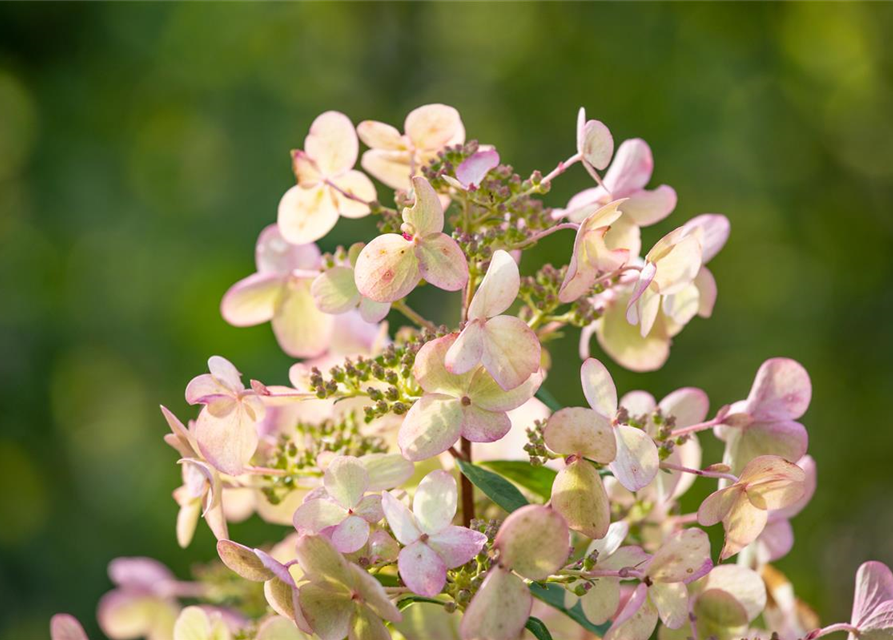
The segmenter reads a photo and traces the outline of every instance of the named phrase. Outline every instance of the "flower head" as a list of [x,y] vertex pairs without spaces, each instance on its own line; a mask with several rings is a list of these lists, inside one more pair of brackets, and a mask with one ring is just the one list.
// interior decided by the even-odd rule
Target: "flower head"
[[230,640],[233,636],[221,612],[209,612],[199,606],[191,606],[184,609],[177,618],[173,633],[173,640]]
[[458,111],[452,107],[441,104],[428,104],[409,112],[404,124],[404,135],[388,124],[369,120],[361,122],[356,129],[359,137],[370,149],[363,153],[361,165],[367,172],[393,189],[409,189],[410,179],[441,150],[448,145],[460,144],[465,141],[465,130]]
[[440,593],[446,582],[447,570],[458,567],[468,562],[480,552],[487,540],[486,534],[451,524],[457,510],[458,492],[455,479],[447,471],[437,470],[426,475],[419,484],[414,497],[412,511],[391,494],[386,492],[382,496],[382,505],[389,524],[397,539],[405,547],[399,552],[398,561],[399,574],[408,588],[419,595],[432,597]]
[[368,203],[376,198],[375,187],[366,175],[353,169],[360,149],[356,132],[349,118],[341,113],[329,110],[315,119],[305,140],[304,151],[293,151],[293,167],[298,184],[286,191],[279,204],[278,220],[283,236],[294,245],[313,242],[326,235],[336,224],[340,216],[358,218],[366,216],[370,211]]
[[461,190],[470,191],[477,190],[488,173],[499,165],[500,157],[496,149],[482,149],[469,156],[456,167],[455,178],[445,173],[444,179],[453,186]]
[[52,617],[50,625],[51,635],[51,640],[89,640],[82,626],[77,619],[68,614],[57,614]]
[[504,391],[482,366],[460,375],[450,373],[445,365],[446,354],[457,339],[455,334],[427,342],[417,353],[412,373],[425,393],[412,407],[403,421],[398,436],[398,443],[403,454],[409,460],[417,461],[432,457],[449,449],[461,436],[473,442],[493,442],[503,437],[512,426],[506,412],[521,406],[535,394],[543,379],[541,370],[533,374],[523,383],[510,391]]
[[722,521],[726,535],[725,544],[720,556],[721,560],[731,557],[756,539],[766,526],[769,511],[785,508],[797,502],[806,490],[806,475],[800,467],[777,456],[758,456],[748,463],[735,483],[711,494],[700,506],[698,513],[698,522],[703,526],[710,526]]
[[109,565],[108,574],[116,588],[103,596],[98,606],[97,619],[104,634],[110,638],[123,640],[139,636],[154,640],[164,640],[170,637],[180,607],[176,600],[179,595],[192,595],[192,585],[179,582],[166,566],[150,558],[134,557],[114,559]]
[[502,315],[517,298],[520,285],[520,278],[517,262],[504,250],[497,250],[493,255],[489,268],[468,309],[468,322],[446,354],[445,364],[449,371],[456,374],[465,374],[481,363],[503,389],[510,390],[517,387],[530,377],[540,366],[541,347],[534,331],[522,320],[514,316]]
[[286,240],[277,225],[270,225],[261,232],[256,245],[256,273],[235,283],[225,294],[221,303],[221,314],[228,323],[236,327],[252,326],[270,321],[279,344],[286,353],[294,357],[315,357],[326,351],[333,332],[333,319],[315,307],[311,289],[320,261],[320,253],[315,244],[295,245]]
[[893,572],[884,564],[873,560],[862,564],[857,572],[853,607],[851,619],[851,625],[859,631],[858,638],[868,633],[871,637],[888,638],[893,637]]

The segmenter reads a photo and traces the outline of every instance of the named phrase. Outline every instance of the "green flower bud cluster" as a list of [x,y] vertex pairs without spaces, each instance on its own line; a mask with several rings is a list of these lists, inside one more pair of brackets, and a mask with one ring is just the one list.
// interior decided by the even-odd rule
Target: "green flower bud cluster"
[[541,420],[536,420],[533,427],[526,428],[526,434],[528,438],[528,443],[523,446],[524,450],[529,454],[530,462],[533,466],[541,466],[553,457],[545,445],[544,441],[543,432],[546,422]]
[[267,612],[268,606],[264,595],[263,584],[259,582],[253,582],[245,580],[228,568],[221,561],[217,560],[209,563],[194,566],[192,572],[195,579],[203,585],[202,601],[210,605],[231,608],[239,611],[250,618],[259,618]]
[[470,529],[483,533],[487,536],[487,543],[478,555],[469,562],[455,569],[448,571],[445,593],[454,599],[445,606],[448,611],[463,610],[469,603],[482,584],[485,576],[491,565],[491,554],[492,544],[501,522],[496,520],[473,519],[469,525]]

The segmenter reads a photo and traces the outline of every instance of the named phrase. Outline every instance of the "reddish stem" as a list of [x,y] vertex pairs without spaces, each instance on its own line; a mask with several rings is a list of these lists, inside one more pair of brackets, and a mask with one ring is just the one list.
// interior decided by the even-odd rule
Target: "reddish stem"
[[[464,474],[460,474],[461,483],[462,503],[463,525],[467,527],[470,526],[471,520],[475,519],[474,495],[474,491],[472,483]],[[472,462],[472,447],[471,442],[463,437],[461,440],[461,455],[464,460],[468,462]]]

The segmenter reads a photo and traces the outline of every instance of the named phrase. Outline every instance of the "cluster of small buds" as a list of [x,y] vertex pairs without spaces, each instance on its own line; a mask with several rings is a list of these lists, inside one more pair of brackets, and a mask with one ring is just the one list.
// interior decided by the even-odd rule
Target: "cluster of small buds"
[[523,449],[529,456],[531,464],[535,466],[542,466],[553,457],[546,447],[544,440],[543,430],[546,424],[545,420],[537,420],[532,427],[527,427],[526,432],[528,443],[524,445]]
[[487,542],[478,555],[467,563],[455,569],[448,572],[448,579],[445,592],[453,599],[445,607],[447,611],[464,610],[481,586],[485,576],[491,565],[492,544],[502,522],[495,519],[484,520],[475,518],[471,520],[468,528],[484,534],[487,538]]
[[202,599],[210,605],[233,608],[239,610],[252,617],[260,617],[267,611],[267,602],[264,596],[262,584],[247,581],[232,572],[219,559],[211,562],[194,565],[191,570],[194,579],[201,585]]

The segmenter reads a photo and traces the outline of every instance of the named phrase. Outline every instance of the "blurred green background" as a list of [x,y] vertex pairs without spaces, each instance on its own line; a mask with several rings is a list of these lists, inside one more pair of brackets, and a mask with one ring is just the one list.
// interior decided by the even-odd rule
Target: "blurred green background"
[[[94,605],[109,586],[105,563],[119,554],[162,558],[183,577],[192,563],[216,556],[203,524],[191,549],[179,550],[174,539],[175,505],[169,494],[180,483],[175,453],[164,445],[159,402],[188,417],[182,389],[215,352],[226,356],[254,378],[284,383],[289,361],[277,348],[269,327],[231,329],[218,316],[218,301],[230,283],[252,272],[255,235],[275,218],[277,201],[292,181],[287,151],[300,145],[312,119],[327,108],[400,125],[410,108],[441,101],[459,108],[470,136],[492,144],[523,174],[552,167],[571,152],[577,107],[609,124],[617,141],[637,135],[649,140],[656,156],[655,182],[673,185],[681,198],[675,215],[645,233],[645,245],[698,212],[723,212],[732,220],[732,240],[712,264],[721,292],[713,320],[694,320],[675,342],[669,363],[660,372],[635,376],[609,363],[621,391],[645,387],[659,396],[682,385],[699,385],[709,392],[714,407],[745,397],[761,361],[782,354],[804,362],[814,380],[814,401],[805,419],[819,471],[819,491],[794,524],[798,544],[779,565],[827,622],[848,618],[854,570],[865,558],[893,562],[893,429],[890,418],[893,393],[893,52],[892,4],[483,4],[2,4],[0,9],[0,639],[45,638],[48,616],[61,609],[82,617],[95,639]],[[564,402],[580,402],[575,334],[553,352],[560,364],[547,385]],[[372,237],[372,221],[342,221],[322,247]],[[548,202],[557,206],[592,181],[577,169],[558,180]],[[563,260],[572,238],[552,236],[537,259]],[[251,523],[234,528],[235,537],[263,539],[264,527]]]

